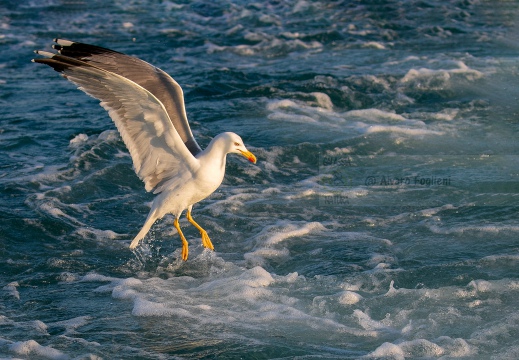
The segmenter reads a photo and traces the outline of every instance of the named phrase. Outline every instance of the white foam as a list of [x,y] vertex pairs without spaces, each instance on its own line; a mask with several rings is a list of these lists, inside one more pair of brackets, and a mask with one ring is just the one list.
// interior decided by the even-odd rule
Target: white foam
[[48,325],[39,320],[35,320],[31,322],[31,327],[37,331],[38,332],[45,334],[47,334],[48,326]]
[[500,255],[492,255],[484,257],[482,260],[488,262],[510,261],[517,262],[519,261],[519,255],[507,254],[504,254]]
[[339,296],[338,302],[343,305],[351,305],[355,304],[359,302],[363,299],[363,297],[357,293],[352,291],[343,291]]
[[404,127],[397,126],[383,125],[376,125],[362,124],[368,134],[373,133],[381,133],[385,132],[392,133],[409,135],[414,136],[437,135],[442,135],[445,133],[441,131],[430,130],[426,129],[416,129]]
[[69,145],[72,147],[76,147],[87,142],[89,137],[88,136],[88,135],[82,133],[77,135],[72,139],[70,140]]
[[11,296],[18,300],[20,300],[20,295],[17,289],[19,287],[19,283],[17,282],[11,282],[3,287],[4,292],[5,291]]
[[345,114],[346,117],[357,117],[365,119],[368,119],[376,121],[383,120],[397,121],[398,122],[408,120],[401,115],[391,112],[387,112],[379,109],[371,108],[372,109],[353,110],[347,111]]
[[[129,289],[122,285],[117,285],[119,286],[115,286],[112,290],[112,297],[115,299],[125,299],[132,300],[137,299],[139,298],[138,293],[138,292],[132,289]],[[99,289],[98,288],[98,292],[104,292],[105,288],[104,287]]]
[[363,48],[368,48],[379,49],[381,50],[386,49],[385,45],[381,44],[383,43],[372,41],[364,43],[362,45]]
[[312,92],[311,95],[313,95],[315,98],[318,106],[325,109],[330,110],[334,109],[333,108],[333,104],[330,98],[327,94],[319,92]]
[[453,69],[434,69],[422,68],[409,70],[406,74],[400,81],[401,84],[411,86],[415,90],[442,90],[446,87],[451,86],[451,81],[460,78],[470,81],[474,81],[483,77],[483,73],[479,71],[469,68],[463,61],[453,61],[453,65],[458,67]]
[[392,256],[387,254],[372,254],[370,258],[367,262],[366,265],[378,269],[383,269],[391,267],[392,264],[396,264],[397,260]]
[[57,360],[61,360],[70,359],[67,355],[60,351],[53,348],[47,346],[43,346],[34,340],[27,340],[13,343],[8,346],[9,350],[14,353],[18,355],[27,356],[40,356],[48,359]]
[[89,282],[106,282],[119,281],[119,279],[112,277],[110,277],[95,273],[89,273],[81,278],[80,281]]
[[79,206],[72,204],[65,204],[60,201],[56,198],[47,198],[45,194],[39,194],[36,196],[40,197],[41,201],[38,201],[36,205],[39,210],[55,218],[62,219],[66,220],[75,225],[86,226],[76,218],[72,216],[65,213],[61,208],[68,208],[74,210],[78,210]]
[[494,290],[491,282],[483,280],[472,280],[468,285],[468,287],[472,287],[476,291],[480,293],[488,292]]
[[383,359],[387,358],[395,360],[405,360],[406,355],[401,347],[397,345],[387,342],[385,342],[374,350],[374,351],[363,357],[366,358]]
[[243,255],[246,261],[247,260],[249,264],[262,266],[265,264],[265,260],[287,257],[290,255],[289,250],[284,247],[280,247],[280,244],[288,239],[300,237],[311,234],[320,233],[327,230],[324,226],[318,222],[304,223],[292,223],[282,220],[273,225],[265,227],[259,234],[255,236],[252,240],[256,244],[253,250]]
[[461,338],[453,338],[446,336],[440,336],[439,338],[435,339],[436,343],[442,347],[448,356],[453,357],[461,358],[462,357],[474,356],[476,353],[476,349],[472,346],[465,340]]
[[[306,198],[313,197],[318,194],[322,194],[321,193],[313,189],[304,189],[301,191],[296,191],[292,194],[288,195],[284,195],[284,198],[288,200],[293,200]],[[319,184],[314,183],[317,185]],[[314,184],[310,185],[313,186]]]
[[279,194],[281,193],[281,189],[278,187],[269,187],[260,191],[262,192],[260,193],[267,195],[272,195]]
[[74,232],[80,236],[84,238],[92,238],[92,237],[99,240],[114,240],[120,237],[121,235],[111,230],[101,230],[90,227],[77,227],[75,231]]
[[217,216],[223,213],[233,212],[237,212],[241,210],[244,206],[246,201],[255,199],[260,196],[256,193],[242,192],[234,195],[227,196],[225,199],[219,200],[211,204],[205,206],[204,209],[211,211],[212,215]]
[[233,289],[242,288],[259,288],[268,286],[275,281],[271,274],[260,266],[257,266],[253,268],[245,271],[239,275],[228,278],[215,280],[207,284],[201,285],[197,290],[213,290],[220,289],[226,281]]
[[318,123],[318,120],[313,118],[313,117],[306,115],[289,114],[277,112],[272,114],[268,115],[268,119],[270,120],[279,121],[291,122],[302,123]]
[[[324,46],[318,41],[310,41],[306,42],[299,39],[281,39],[269,36],[262,36],[260,37],[254,36],[255,39],[262,39],[259,43],[252,45],[247,45],[243,44],[231,46],[219,46],[209,42],[206,43],[207,53],[211,54],[217,52],[229,51],[241,56],[245,56],[249,57],[259,55],[263,56],[270,53],[278,55],[279,54],[287,54],[291,52],[302,50],[320,49]],[[262,18],[270,23],[273,18],[267,16]]]
[[64,335],[76,334],[76,329],[77,329],[90,323],[92,319],[92,317],[88,316],[80,316],[71,319],[65,320],[60,321],[48,324],[48,327],[63,327],[66,329]]
[[295,284],[299,282],[306,282],[305,278],[293,273],[283,276],[274,276],[261,267],[255,267],[247,270],[231,267],[226,273],[220,274],[215,278],[207,279],[201,282],[195,279],[173,278],[166,280],[154,278],[143,281],[141,285],[133,281],[125,283],[119,281],[122,290],[133,291],[134,296],[130,299],[133,303],[132,315],[142,317],[174,317],[190,319],[187,323],[204,324],[208,327],[212,324],[229,326],[237,329],[254,327],[259,329],[270,328],[270,324],[274,322],[283,327],[303,326],[321,330],[327,333],[331,331],[343,334],[374,337],[377,333],[370,330],[356,329],[332,320],[310,315],[298,307],[299,301],[278,291],[274,284]]
[[367,330],[382,330],[389,331],[393,332],[393,331],[397,332],[395,330],[390,328],[382,322],[373,319],[366,313],[359,309],[355,309],[353,312],[353,316],[355,316],[357,320],[359,325],[363,328]]
[[399,346],[403,349],[404,353],[408,354],[414,357],[439,357],[445,354],[445,350],[443,348],[432,342],[424,339],[415,339],[417,340],[406,341],[399,344]]
[[0,315],[0,324],[4,325],[13,324],[14,324],[14,321],[10,319],[6,316],[2,315]]
[[[445,131],[442,127],[434,123],[428,124],[421,120],[407,118],[403,115],[375,108],[348,111],[341,113],[333,111],[333,105],[328,96],[318,95],[316,106],[310,101],[305,103],[297,100],[290,100],[286,99],[268,102],[267,108],[270,112],[268,119],[275,121],[315,125],[321,124],[327,125],[321,129],[331,133],[341,132],[350,136],[358,136],[366,134],[389,133],[413,137],[434,136],[444,135]],[[456,111],[448,113],[444,112],[437,114],[438,119],[444,121],[455,117]],[[434,118],[434,113],[428,119]]]
[[492,234],[497,234],[501,232],[519,232],[519,226],[513,225],[482,225],[476,224],[471,226],[470,225],[462,226],[452,226],[448,228],[443,227],[436,225],[429,225],[429,229],[433,232],[439,234],[459,234],[467,232],[478,232]]
[[294,5],[293,10],[292,8],[292,13],[304,13],[310,11],[315,11],[320,8],[321,4],[317,3],[310,2],[305,0],[298,0]]
[[[470,341],[488,342],[517,328],[512,316],[502,327],[500,321],[501,317],[497,315],[496,326],[482,333],[483,326],[479,313],[488,317],[492,307],[500,306],[498,296],[513,297],[519,289],[519,282],[507,280],[497,281],[475,280],[463,287],[453,286],[434,289],[408,289],[397,287],[392,281],[388,289],[387,276],[361,271],[348,277],[348,282],[342,282],[323,276],[308,278],[293,272],[284,276],[272,274],[260,266],[245,269],[221,260],[218,269],[201,278],[184,277],[136,279],[115,279],[90,274],[85,280],[110,281],[100,293],[107,292],[115,299],[133,303],[131,314],[138,317],[170,318],[187,332],[203,327],[209,329],[226,327],[226,334],[237,334],[246,329],[261,331],[274,328],[284,332],[297,328],[300,335],[315,339],[316,332],[328,336],[341,335],[366,337],[383,340],[388,336],[394,339],[377,347],[368,357],[405,355],[406,358],[452,356],[471,356],[477,352],[477,348]],[[313,231],[309,228],[304,230],[303,222],[279,222],[277,227],[272,227],[264,232],[262,237],[255,240],[265,248],[280,248],[289,239],[288,235],[307,236]],[[465,324],[456,331],[465,334],[463,339],[448,338],[453,321]],[[360,233],[350,237],[363,242],[370,241],[385,244],[381,239],[363,237],[359,238]],[[182,266],[198,266],[196,257]],[[323,287],[333,295],[324,295],[319,289]],[[315,225],[316,235],[323,230],[321,225]],[[423,317],[422,308],[428,308],[428,316]],[[78,319],[80,325],[84,319]]]
[[[129,278],[114,282],[113,281],[111,285],[113,286],[112,293],[112,297],[116,299],[125,299],[134,300],[139,298],[138,291],[134,290],[133,287],[139,287],[143,285],[142,281],[134,278]],[[100,290],[108,289],[105,287]]]
[[362,358],[389,358],[397,360],[411,358],[438,358],[444,356],[451,358],[465,357],[475,355],[475,350],[464,339],[453,339],[444,335],[436,340],[440,345],[425,339],[418,339],[407,341],[403,341],[396,344],[385,342],[372,352]]
[[276,226],[282,225],[283,228],[279,231],[277,231],[266,239],[263,244],[268,246],[277,244],[287,239],[295,237],[301,237],[308,234],[313,233],[317,233],[327,230],[321,223],[317,222],[312,222],[303,224],[303,226],[298,226],[295,224],[282,221],[280,225],[279,222]]
[[166,304],[149,301],[140,297],[136,297],[131,315],[143,317],[168,316],[183,317],[190,318],[192,317],[188,311],[183,309],[168,307]]
[[117,130],[106,130],[104,131],[98,135],[97,140],[99,140],[103,142],[107,142],[111,143],[116,142],[120,140],[120,136]]

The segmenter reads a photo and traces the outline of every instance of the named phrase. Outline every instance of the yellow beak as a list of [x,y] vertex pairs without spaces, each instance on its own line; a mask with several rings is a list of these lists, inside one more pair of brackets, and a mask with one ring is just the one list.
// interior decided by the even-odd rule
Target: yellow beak
[[250,162],[255,164],[257,160],[255,155],[253,154],[249,151],[245,151],[239,150],[242,155],[247,158]]

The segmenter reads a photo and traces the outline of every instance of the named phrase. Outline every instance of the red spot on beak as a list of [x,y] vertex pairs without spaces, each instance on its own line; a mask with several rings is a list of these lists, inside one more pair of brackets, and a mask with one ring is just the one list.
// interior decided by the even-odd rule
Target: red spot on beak
[[247,158],[250,162],[255,164],[257,160],[255,156],[255,155],[248,151],[245,151],[239,150],[242,155]]

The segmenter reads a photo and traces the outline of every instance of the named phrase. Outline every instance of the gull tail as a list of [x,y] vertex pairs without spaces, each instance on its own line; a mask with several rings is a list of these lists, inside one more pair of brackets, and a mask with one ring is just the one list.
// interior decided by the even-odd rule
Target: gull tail
[[156,215],[156,211],[152,209],[149,214],[141,230],[140,231],[133,240],[130,245],[130,249],[134,249],[138,246],[140,241],[144,238],[149,231],[151,227],[155,222],[158,218]]

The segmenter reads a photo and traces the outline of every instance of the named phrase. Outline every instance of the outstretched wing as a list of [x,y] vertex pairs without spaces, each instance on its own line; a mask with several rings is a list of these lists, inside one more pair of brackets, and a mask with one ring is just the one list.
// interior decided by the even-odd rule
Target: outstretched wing
[[165,184],[177,177],[191,177],[198,169],[199,165],[198,161],[189,151],[174,127],[162,103],[149,91],[132,81],[117,74],[96,67],[87,63],[61,55],[40,51],[36,52],[48,58],[33,59],[34,62],[46,64],[62,74],[70,81],[76,84],[80,90],[101,101],[100,105],[107,110],[118,129],[127,148],[131,155],[136,173],[144,183],[147,191],[162,192]]
[[92,45],[60,39],[54,39],[57,45],[52,46],[62,55],[86,62],[97,67],[122,76],[136,83],[144,88],[154,95],[164,106],[173,124],[189,151],[195,156],[202,151],[195,139],[191,131],[186,114],[183,93],[182,89],[177,82],[166,73],[160,69],[146,62],[135,57],[126,55],[112,50]]

